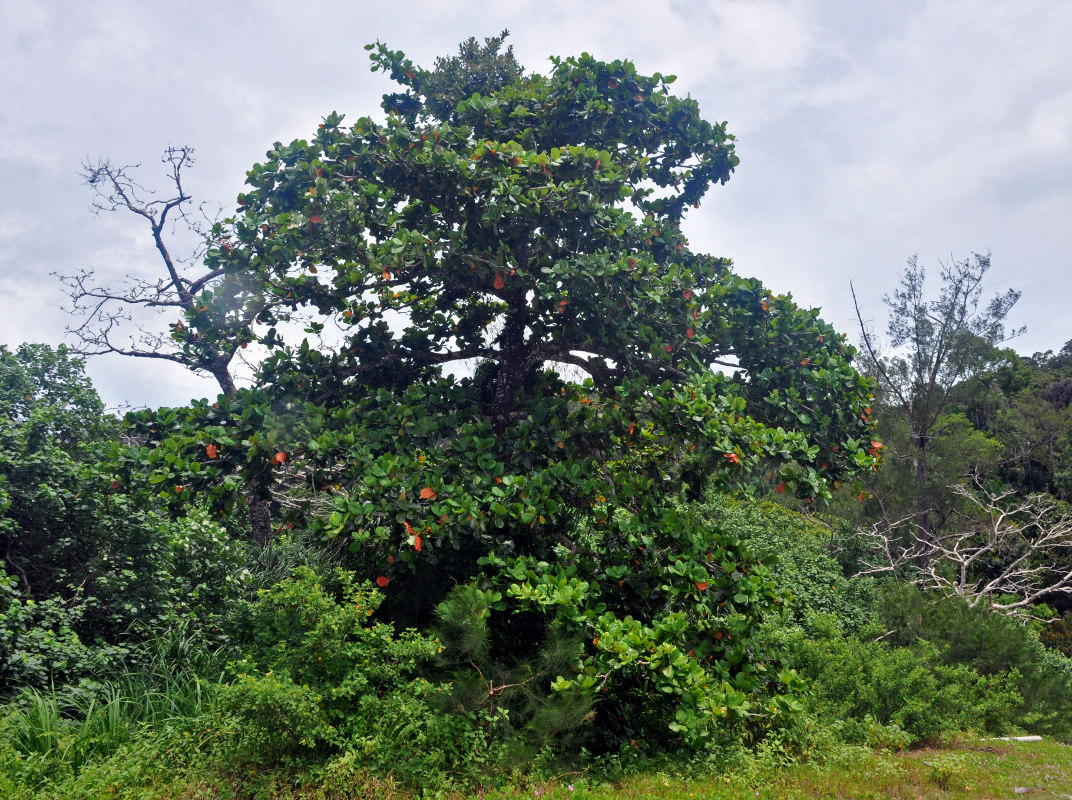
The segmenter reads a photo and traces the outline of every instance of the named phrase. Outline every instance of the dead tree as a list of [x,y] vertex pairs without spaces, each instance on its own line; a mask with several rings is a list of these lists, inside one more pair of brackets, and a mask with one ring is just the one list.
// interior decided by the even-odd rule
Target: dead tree
[[902,573],[921,587],[964,599],[972,606],[983,604],[1003,615],[1030,616],[1030,607],[1051,595],[1072,594],[1072,515],[1059,509],[1055,500],[1049,495],[1016,496],[1011,490],[994,491],[981,486],[970,488],[960,484],[951,488],[962,503],[955,513],[961,523],[936,534],[926,529],[915,516],[876,523],[864,534],[872,543],[872,557],[860,574]]
[[[76,342],[72,349],[84,356],[113,355],[170,361],[198,374],[212,375],[224,396],[236,394],[234,366],[244,347],[255,338],[251,332],[252,325],[268,304],[256,300],[238,305],[230,301],[228,292],[219,290],[229,279],[223,269],[206,266],[204,256],[211,248],[230,249],[227,227],[206,216],[202,207],[195,208],[183,182],[184,171],[194,165],[192,147],[168,147],[160,160],[166,167],[169,190],[164,198],[140,184],[134,175],[141,165],[116,166],[106,160],[84,163],[82,176],[94,193],[94,213],[126,211],[146,221],[159,261],[154,265],[130,274],[117,286],[100,285],[92,270],[85,269],[73,274],[55,274],[66,288],[72,304],[67,310],[81,322],[66,329]],[[267,502],[249,497],[253,539],[264,544],[270,537],[270,517]],[[188,252],[179,259],[172,251],[172,243],[186,236]],[[152,323],[162,315],[171,315],[167,332]]]
[[[166,165],[170,196],[160,198],[137,182],[134,174],[140,165],[115,166],[106,160],[84,164],[82,175],[94,193],[94,212],[128,211],[147,222],[159,261],[156,266],[129,275],[117,286],[100,285],[91,269],[57,276],[66,288],[71,301],[70,313],[82,321],[66,329],[75,340],[74,350],[85,356],[108,354],[171,361],[197,374],[211,374],[224,395],[233,395],[236,389],[232,365],[242,344],[249,339],[244,334],[260,309],[253,308],[236,315],[231,309],[215,307],[205,300],[224,278],[222,270],[204,267],[201,260],[207,248],[226,246],[226,232],[202,214],[195,216],[191,198],[183,184],[183,172],[194,164],[192,147],[168,148],[160,160]],[[189,254],[176,259],[171,246],[180,228],[192,241]],[[153,316],[172,314],[168,332],[152,328]]]

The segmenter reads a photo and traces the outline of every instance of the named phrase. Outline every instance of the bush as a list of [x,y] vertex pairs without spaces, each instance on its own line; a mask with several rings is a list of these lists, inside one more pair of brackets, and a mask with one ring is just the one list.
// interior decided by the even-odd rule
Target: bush
[[969,606],[960,599],[929,596],[913,587],[888,586],[878,599],[877,608],[889,642],[915,648],[922,640],[932,643],[943,665],[966,665],[984,677],[1017,674],[1017,689],[1024,701],[1013,709],[1011,722],[1034,732],[1068,740],[1072,735],[1072,660],[1058,652],[1046,648],[1030,626],[1016,619],[992,613],[986,608]]
[[814,713],[845,722],[841,731],[850,742],[871,743],[875,737],[874,724],[899,727],[914,741],[934,741],[945,732],[972,729],[998,734],[1005,732],[1014,712],[1024,700],[1016,688],[1021,676],[1015,671],[984,676],[965,665],[944,665],[935,646],[922,641],[914,648],[892,647],[882,642],[837,637],[812,640],[799,629],[785,631],[781,638],[786,649],[788,662],[813,682],[810,697]]
[[383,595],[368,583],[358,584],[352,574],[339,569],[326,581],[308,567],[297,567],[291,576],[265,591],[248,608],[245,621],[249,640],[244,659],[232,667],[233,678],[221,691],[223,754],[227,760],[267,766],[312,756],[357,752],[369,769],[392,774],[409,783],[428,785],[471,774],[471,766],[488,758],[485,734],[492,717],[445,707],[450,692],[418,675],[421,667],[429,669],[440,648],[438,640],[409,630],[398,634],[391,624],[372,621]]
[[773,579],[785,598],[786,623],[809,626],[813,618],[820,616],[834,619],[840,629],[848,633],[857,631],[870,623],[873,613],[871,608],[875,587],[871,579],[846,576],[831,549],[832,533],[830,529],[798,512],[772,502],[736,501],[724,496],[716,496],[703,505],[703,511],[715,526],[731,531],[765,563],[770,566]]

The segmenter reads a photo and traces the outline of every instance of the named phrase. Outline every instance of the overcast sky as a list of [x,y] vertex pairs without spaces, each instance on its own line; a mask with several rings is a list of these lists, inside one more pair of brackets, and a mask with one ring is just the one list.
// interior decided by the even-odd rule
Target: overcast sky
[[[644,0],[543,0],[364,2],[360,0],[224,0],[151,3],[140,0],[0,0],[0,343],[64,342],[64,293],[52,273],[91,268],[107,281],[138,273],[156,279],[157,264],[145,226],[129,215],[94,216],[78,170],[87,158],[141,164],[145,183],[163,186],[159,156],[167,145],[195,146],[199,160],[187,186],[199,200],[231,210],[248,168],[275,142],[310,137],[322,117],[335,109],[350,118],[377,113],[380,95],[393,88],[387,77],[369,72],[364,44],[380,39],[426,67],[470,36],[489,37],[508,27],[518,60],[531,71],[546,71],[548,56],[590,53],[605,60],[630,59],[643,71],[678,74],[675,92],[696,97],[707,120],[728,122],[742,163],[728,184],[714,190],[686,225],[694,249],[732,258],[740,274],[758,277],[776,292],[788,292],[857,340],[849,283],[854,280],[866,315],[884,326],[883,294],[895,288],[901,267],[914,252],[936,279],[940,261],[991,251],[987,295],[1013,287],[1024,292],[1009,321],[1029,332],[1011,344],[1021,353],[1060,348],[1072,335],[1072,60],[1072,3],[1049,0],[943,0],[939,2],[836,0]],[[192,378],[179,367],[110,356],[93,360],[88,369],[108,405],[174,405],[214,393],[214,382]]]

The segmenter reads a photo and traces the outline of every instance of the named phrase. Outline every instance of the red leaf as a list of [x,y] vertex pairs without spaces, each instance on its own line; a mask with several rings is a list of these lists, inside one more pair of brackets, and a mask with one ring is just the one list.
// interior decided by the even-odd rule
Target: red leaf
[[786,487],[784,483],[779,483],[776,488],[777,493],[780,494],[784,494]]
[[216,459],[218,453],[216,445],[212,444],[206,445],[206,454],[209,459]]
[[386,588],[390,581],[388,577],[384,576],[380,576],[376,578],[376,584],[381,588]]
[[683,295],[684,299],[688,300],[692,298],[693,294],[692,290],[691,289],[687,289],[683,291]]
[[708,585],[706,581],[697,581],[695,585],[699,591],[705,591]]
[[313,224],[321,223],[323,218],[319,215],[314,215],[309,218],[309,222]]
[[688,339],[692,339],[694,336],[694,329],[690,327],[686,331],[686,335]]
[[431,500],[436,498],[437,494],[432,488],[428,487],[424,487],[420,493],[420,498],[424,500]]
[[664,348],[665,352],[671,353],[673,350],[672,345],[667,344]]
[[182,492],[184,487],[182,485],[178,485],[174,488],[176,493],[180,493]]
[[414,535],[414,531],[412,527],[408,521],[404,521],[404,525],[410,535]]
[[286,455],[283,451],[279,451],[272,457],[272,462],[281,465],[285,463],[286,459]]
[[505,284],[501,273],[497,272],[495,276],[493,285],[496,290],[501,290],[504,288]]
[[422,545],[421,538],[418,534],[415,538],[414,547],[417,552],[420,552],[422,549]]

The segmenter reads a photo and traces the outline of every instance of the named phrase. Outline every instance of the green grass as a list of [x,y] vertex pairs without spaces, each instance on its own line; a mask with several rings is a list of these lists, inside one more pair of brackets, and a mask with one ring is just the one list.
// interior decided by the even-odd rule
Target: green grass
[[[901,753],[878,753],[856,746],[838,746],[821,761],[773,769],[748,764],[729,774],[687,779],[668,771],[647,773],[611,783],[592,785],[579,776],[482,792],[471,791],[434,795],[449,800],[474,797],[495,800],[753,800],[836,798],[844,800],[992,800],[1016,797],[1015,788],[1026,788],[1028,798],[1066,798],[1072,796],[1072,747],[1057,742],[1027,743],[964,740],[939,749],[922,749]],[[340,758],[315,776],[284,772],[258,773],[241,770],[227,776],[191,773],[172,773],[146,761],[147,751],[121,748],[108,759],[84,766],[78,777],[33,790],[0,780],[0,795],[14,800],[121,797],[142,800],[205,800],[210,799],[255,800],[410,800],[421,795],[389,779],[371,778],[362,771],[358,756]]]

